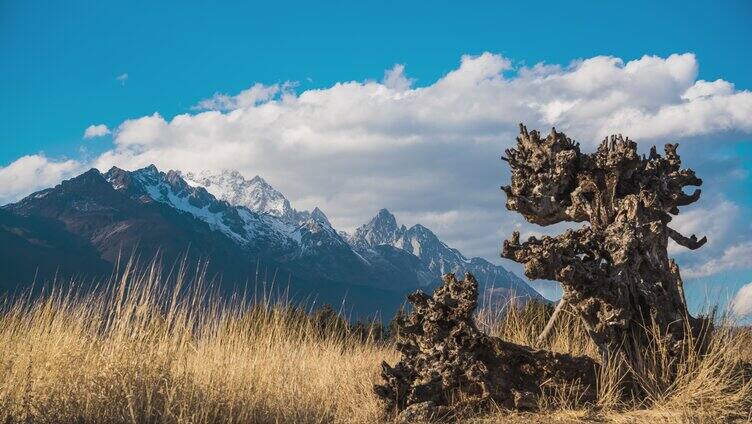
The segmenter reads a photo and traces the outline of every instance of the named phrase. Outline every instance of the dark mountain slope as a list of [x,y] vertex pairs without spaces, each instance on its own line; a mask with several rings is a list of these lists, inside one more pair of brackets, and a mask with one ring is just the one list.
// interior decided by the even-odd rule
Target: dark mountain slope
[[206,275],[226,293],[274,278],[277,289],[289,288],[293,300],[340,305],[356,314],[372,314],[378,311],[388,317],[402,304],[405,294],[435,284],[443,272],[471,272],[503,291],[534,298],[539,296],[521,280],[504,269],[479,258],[468,259],[455,249],[451,249],[424,226],[398,227],[394,216],[385,210],[351,237],[337,232],[322,211],[317,208],[312,212],[294,210],[283,196],[260,178],[245,182],[238,173],[226,173],[205,182],[228,199],[242,199],[247,205],[266,208],[260,211],[219,199],[193,180],[190,184],[178,171],[161,172],[152,166],[133,171],[112,168],[105,175],[94,169],[0,209],[0,239],[3,243],[3,266],[0,270],[1,289],[32,280],[35,274],[48,281],[55,273],[89,279],[107,275],[119,259],[128,259],[134,252],[144,263],[158,256],[167,269],[185,258],[190,265],[201,261],[208,263]]
[[[311,219],[302,225],[290,227],[292,242],[275,238],[279,229],[253,212],[234,208],[199,189],[199,195],[183,196],[185,200],[215,213],[237,217],[235,228],[237,232],[253,230],[247,242],[241,242],[193,215],[164,202],[157,201],[149,195],[149,186],[128,173],[113,181],[118,189],[95,169],[2,208],[4,266],[0,271],[3,288],[11,288],[34,279],[49,280],[56,274],[88,279],[108,274],[119,257],[127,257],[133,252],[146,261],[158,255],[167,268],[186,257],[189,264],[199,260],[208,261],[207,276],[221,282],[221,288],[227,292],[256,282],[257,275],[275,277],[277,290],[289,289],[289,295],[295,300],[340,305],[345,302],[344,308],[361,314],[392,313],[402,301],[404,294],[416,287],[417,281],[410,282],[410,273],[400,282],[407,283],[403,288],[384,289],[393,282],[351,250],[349,246],[331,227]],[[160,184],[170,179],[155,169],[148,169]],[[171,190],[182,186],[180,180],[175,180]],[[111,177],[122,170],[112,170],[107,176]]]
[[38,284],[55,279],[62,282],[78,277],[100,278],[109,275],[112,265],[100,258],[99,253],[86,239],[77,237],[66,230],[62,224],[56,221],[38,217],[23,217],[0,209],[0,271],[0,292],[14,291],[19,288],[27,287],[36,280]]

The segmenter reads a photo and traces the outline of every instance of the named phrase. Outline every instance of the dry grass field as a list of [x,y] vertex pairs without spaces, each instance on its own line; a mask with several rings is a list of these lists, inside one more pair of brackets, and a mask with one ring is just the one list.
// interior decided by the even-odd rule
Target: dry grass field
[[[0,312],[0,422],[84,423],[217,422],[282,423],[364,423],[389,421],[371,390],[378,377],[380,361],[396,362],[398,356],[386,339],[345,330],[338,324],[326,325],[281,302],[263,302],[219,301],[207,290],[185,289],[202,285],[177,274],[164,283],[156,266],[137,273],[130,267],[92,295],[56,290],[37,300],[19,299],[5,301]],[[646,379],[640,383],[651,395],[639,404],[618,399],[614,389],[618,378],[607,370],[601,374],[598,404],[582,406],[568,396],[565,387],[555,398],[541,399],[542,413],[522,414],[494,411],[476,418],[477,423],[510,422],[747,422],[751,419],[752,383],[737,366],[740,360],[752,360],[752,332],[733,328],[720,322],[707,357],[687,357],[679,366],[679,378],[673,382],[663,381],[660,345],[646,355]],[[506,313],[484,309],[478,315],[479,325],[490,333],[518,343],[533,344],[547,317],[544,307],[527,307]],[[541,347],[561,352],[594,355],[596,351],[576,319],[565,314],[552,335]]]

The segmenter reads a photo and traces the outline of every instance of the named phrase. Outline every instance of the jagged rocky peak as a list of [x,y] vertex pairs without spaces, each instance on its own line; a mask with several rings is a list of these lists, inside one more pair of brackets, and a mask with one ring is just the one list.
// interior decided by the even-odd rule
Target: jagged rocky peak
[[256,176],[249,180],[236,170],[230,170],[214,171],[206,170],[198,173],[188,173],[184,175],[187,181],[195,185],[203,186],[216,197],[236,206],[244,206],[256,212],[265,213],[282,218],[289,221],[295,221],[296,213],[284,195],[275,189],[260,176]]
[[[132,179],[132,173],[116,166],[112,166],[104,175],[104,178],[117,190],[125,188],[131,183]],[[149,168],[141,168],[145,170]],[[156,170],[156,167],[153,168]]]
[[148,166],[131,171],[124,170],[116,166],[111,167],[104,175],[105,179],[109,182],[114,185],[117,183],[130,183],[135,176],[142,180],[147,179],[150,181],[154,181],[160,177],[160,172],[154,164],[147,165]]
[[410,237],[416,238],[422,241],[431,241],[438,240],[438,238],[431,230],[420,224],[416,224],[413,226],[407,231]]
[[315,207],[310,213],[310,218],[317,222],[324,224],[325,224],[330,227],[333,227],[327,217],[322,210],[317,207]]
[[397,227],[397,222],[395,216],[389,211],[385,208],[382,208],[377,214],[370,222],[371,228],[382,228],[388,231],[396,231]]
[[2,206],[5,208],[20,211],[30,204],[40,201],[48,201],[51,193],[56,195],[51,197],[64,197],[71,194],[77,196],[82,195],[85,197],[89,194],[100,194],[108,189],[108,185],[104,180],[100,172],[96,168],[92,168],[87,171],[77,176],[63,181],[54,187],[45,189],[31,194],[14,203]]
[[143,168],[136,170],[141,172],[155,175],[159,173],[159,172],[158,168],[153,164],[151,164]]
[[385,208],[380,210],[368,223],[356,229],[355,234],[350,238],[352,243],[358,247],[374,247],[380,245],[392,245],[400,236],[405,230],[405,226],[399,227],[398,226],[395,216]]
[[198,219],[207,223],[212,228],[223,232],[235,240],[243,243],[247,242],[250,236],[245,222],[236,209],[230,206],[226,201],[218,199],[201,186],[189,184],[184,178],[180,171],[170,170],[166,173],[159,171],[153,164],[130,172],[116,167],[112,168],[105,174],[105,178],[113,188],[142,203],[159,202],[170,206],[180,212],[189,214]]
[[[251,184],[256,185],[262,188],[269,190],[276,190],[262,177],[256,174],[250,181]],[[243,178],[241,174],[237,171],[224,171],[229,173],[235,178]]]
[[541,299],[540,295],[533,290],[521,279],[501,266],[493,264],[481,258],[467,258],[458,250],[449,246],[428,228],[420,224],[416,224],[408,228],[404,225],[399,226],[394,215],[386,209],[382,209],[368,223],[356,229],[354,233],[345,237],[349,244],[359,251],[366,251],[380,246],[387,245],[397,248],[416,256],[435,279],[446,273],[453,273],[462,274],[466,272],[471,272],[482,282],[487,285],[507,289],[523,296]]
[[459,252],[455,252],[443,243],[432,231],[420,224],[417,224],[400,233],[398,238],[395,239],[394,245],[407,251],[417,256],[424,258],[432,250],[435,255],[439,255],[438,260],[446,259],[447,253],[453,257],[464,262],[466,259]]
[[171,170],[162,173],[155,165],[151,164],[147,166],[130,172],[114,166],[103,176],[112,186],[116,190],[125,192],[134,197],[150,198],[156,201],[164,201],[171,202],[170,196],[181,198],[185,197],[198,206],[206,206],[216,200],[204,189],[200,187],[193,187],[186,182],[179,171]]
[[209,192],[219,199],[226,201],[232,205],[245,207],[255,212],[267,214],[280,218],[287,223],[299,225],[311,218],[318,222],[331,227],[331,224],[325,214],[317,207],[312,212],[295,210],[289,201],[281,192],[277,190],[263,178],[257,175],[249,180],[236,170],[228,170],[216,171],[207,170],[197,173],[182,174],[189,184],[205,187]]
[[166,179],[169,184],[173,186],[178,187],[184,188],[188,186],[188,185],[182,177],[180,173],[174,170],[169,170],[166,175]]
[[87,171],[77,176],[67,180],[61,182],[61,187],[66,188],[73,186],[80,187],[87,185],[97,185],[102,182],[102,176],[96,168],[92,168]]
[[55,216],[67,209],[79,211],[91,211],[108,209],[103,204],[112,201],[115,193],[99,171],[92,168],[77,176],[64,180],[56,186],[32,193],[16,202],[2,206],[2,209],[24,216],[36,213],[47,216]]

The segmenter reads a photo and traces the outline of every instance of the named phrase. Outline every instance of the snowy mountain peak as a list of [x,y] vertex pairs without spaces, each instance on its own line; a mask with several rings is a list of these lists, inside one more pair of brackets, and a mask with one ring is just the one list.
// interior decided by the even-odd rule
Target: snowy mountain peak
[[393,231],[397,229],[397,224],[395,216],[385,208],[380,209],[377,214],[371,221],[370,225],[374,227],[380,227],[386,230]]
[[[273,190],[273,187],[268,183],[267,183],[265,179],[258,175],[255,175],[250,181],[251,184],[255,184],[261,187],[267,188]],[[238,171],[231,171],[233,175],[240,175]]]
[[257,176],[249,180],[236,170],[224,170],[219,172],[209,171],[203,171],[199,173],[186,173],[185,178],[193,184],[205,187],[211,193],[216,197],[236,206],[243,206],[253,211],[272,215],[290,222],[295,222],[297,214],[283,194],[276,190],[261,177]]
[[381,209],[369,222],[369,223],[357,228],[353,236],[349,237],[350,243],[359,248],[370,248],[381,245],[392,245],[399,236],[402,229],[398,227],[396,219],[394,215],[386,209]]
[[210,257],[220,273],[229,272],[242,279],[250,275],[244,265],[264,258],[295,273],[291,281],[301,281],[308,290],[323,290],[348,292],[362,288],[377,288],[380,294],[361,296],[366,303],[391,291],[400,293],[435,284],[444,272],[462,273],[472,271],[480,283],[535,298],[540,297],[521,280],[501,267],[479,258],[466,259],[460,252],[447,246],[427,228],[419,225],[408,228],[398,225],[397,219],[385,208],[352,236],[337,232],[320,209],[315,207],[311,212],[298,212],[291,208],[297,220],[294,224],[270,213],[259,213],[245,206],[235,206],[212,195],[205,187],[232,199],[231,195],[257,195],[269,201],[277,192],[260,177],[248,181],[236,171],[185,175],[178,171],[161,172],[153,165],[134,171],[127,171],[114,167],[104,175],[94,169],[51,188],[30,195],[18,203],[4,206],[2,210],[22,216],[37,215],[62,222],[84,240],[90,240],[97,252],[113,253],[143,240],[148,253],[167,246],[176,258],[185,246],[196,246],[200,256]]
[[151,164],[143,168],[139,169],[133,172],[139,172],[139,171],[143,173],[156,174],[159,172],[157,168],[154,164]]
[[320,223],[326,224],[330,227],[332,226],[326,215],[317,207],[315,207],[310,213],[310,218]]
[[454,273],[461,275],[467,272],[472,272],[479,281],[490,286],[499,285],[506,287],[510,291],[533,297],[540,297],[518,277],[502,267],[491,263],[481,258],[467,258],[458,250],[450,247],[442,241],[428,228],[418,223],[407,229],[404,225],[398,227],[396,218],[387,209],[382,209],[366,224],[358,228],[353,235],[345,238],[355,249],[365,253],[380,246],[388,245],[405,251],[417,257],[420,261],[429,271],[435,279],[446,273]]
[[361,228],[370,235],[369,240],[372,244],[388,244],[396,237],[399,230],[395,216],[386,209],[381,209],[366,225]]
[[219,172],[211,171],[203,171],[199,173],[189,173],[182,175],[191,185],[204,187],[217,198],[225,201],[234,206],[243,206],[255,212],[274,216],[289,224],[298,225],[311,218],[318,222],[331,226],[331,224],[326,216],[319,208],[315,208],[313,212],[303,211],[298,211],[292,207],[288,199],[258,174],[249,180],[236,170],[224,170]]
[[166,204],[170,206],[181,213],[185,213],[207,223],[210,228],[221,231],[237,242],[246,243],[250,236],[247,224],[240,216],[237,211],[226,202],[217,199],[208,192],[205,188],[188,184],[183,178],[179,171],[170,170],[166,173],[159,171],[154,165],[129,172],[116,167],[111,168],[104,176],[114,189],[123,192],[144,203],[156,202]]

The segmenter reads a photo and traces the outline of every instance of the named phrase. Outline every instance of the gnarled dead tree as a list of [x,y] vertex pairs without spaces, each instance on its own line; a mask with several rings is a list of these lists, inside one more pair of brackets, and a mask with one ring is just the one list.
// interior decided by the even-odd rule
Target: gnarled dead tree
[[398,421],[413,422],[451,416],[466,410],[473,410],[493,403],[510,408],[523,409],[536,409],[541,393],[566,387],[583,402],[594,401],[596,394],[596,364],[591,358],[535,350],[486,335],[477,328],[473,317],[478,297],[478,284],[470,273],[462,280],[457,280],[453,274],[448,274],[432,296],[419,291],[407,297],[413,307],[410,315],[396,324],[401,328],[396,346],[402,355],[402,360],[393,367],[385,363],[381,364],[384,384],[373,387],[375,393],[384,400],[388,411],[401,411]]
[[653,146],[648,157],[638,155],[636,143],[619,135],[605,139],[593,154],[582,154],[578,144],[553,129],[546,139],[521,125],[516,148],[506,150],[506,160],[511,168],[512,184],[502,188],[507,196],[507,208],[522,214],[527,221],[544,226],[562,222],[588,222],[582,228],[565,232],[555,237],[531,238],[521,243],[517,232],[504,244],[502,256],[523,264],[528,278],[556,280],[561,283],[568,301],[578,312],[605,359],[619,357],[632,367],[639,367],[638,355],[656,335],[647,328],[658,328],[671,356],[679,356],[689,340],[695,340],[694,349],[708,328],[706,320],[692,317],[688,312],[678,267],[666,252],[669,239],[690,249],[697,249],[706,242],[706,238],[686,237],[669,227],[671,216],[678,214],[679,208],[697,201],[701,193],[698,188],[691,194],[684,194],[684,186],[699,186],[702,182],[691,169],[682,169],[676,144],[667,144],[662,157]]

